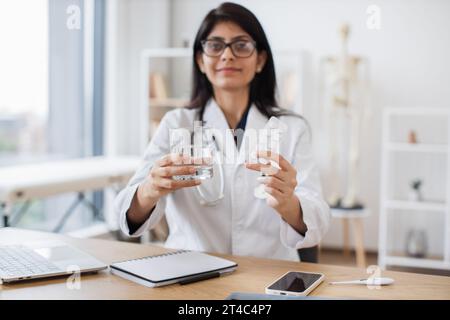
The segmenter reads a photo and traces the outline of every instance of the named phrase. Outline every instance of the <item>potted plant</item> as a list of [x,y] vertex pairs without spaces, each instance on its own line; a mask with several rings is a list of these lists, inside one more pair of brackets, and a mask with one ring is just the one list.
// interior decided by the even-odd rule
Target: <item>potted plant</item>
[[418,179],[414,179],[410,184],[411,190],[410,188],[409,196],[409,200],[414,201],[422,201],[423,199],[421,188],[422,184],[423,184],[422,180]]

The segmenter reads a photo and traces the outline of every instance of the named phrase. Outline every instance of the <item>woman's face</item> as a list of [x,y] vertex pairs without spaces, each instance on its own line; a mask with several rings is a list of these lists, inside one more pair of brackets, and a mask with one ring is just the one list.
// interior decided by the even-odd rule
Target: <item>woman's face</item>
[[[248,88],[256,73],[261,71],[266,61],[267,56],[265,51],[259,52],[255,49],[251,55],[247,57],[236,57],[228,45],[220,56],[214,57],[209,56],[203,52],[198,54],[196,58],[200,69],[207,77],[215,90],[225,90],[229,91],[240,90]],[[238,40],[249,41],[253,41],[249,34],[236,24],[232,22],[221,22],[216,25],[208,36],[206,40],[220,40],[229,43]]]

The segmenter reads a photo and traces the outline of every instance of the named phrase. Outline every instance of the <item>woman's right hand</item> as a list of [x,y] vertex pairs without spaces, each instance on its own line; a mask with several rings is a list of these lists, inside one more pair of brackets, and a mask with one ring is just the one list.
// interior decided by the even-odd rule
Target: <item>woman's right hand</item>
[[173,180],[173,176],[194,174],[196,170],[192,165],[192,158],[176,154],[168,154],[157,160],[143,183],[139,187],[138,192],[143,199],[147,198],[150,199],[157,199],[169,193],[182,188],[191,187],[201,184],[201,180],[189,180],[183,181]]
[[178,175],[186,175],[195,173],[196,169],[191,165],[187,165],[193,163],[191,157],[174,154],[168,154],[157,160],[150,171],[144,182],[140,184],[134,197],[127,215],[129,223],[140,225],[148,218],[159,199],[163,196],[169,193],[182,188],[191,187],[201,184],[201,180],[191,180],[181,181],[173,180],[172,177]]

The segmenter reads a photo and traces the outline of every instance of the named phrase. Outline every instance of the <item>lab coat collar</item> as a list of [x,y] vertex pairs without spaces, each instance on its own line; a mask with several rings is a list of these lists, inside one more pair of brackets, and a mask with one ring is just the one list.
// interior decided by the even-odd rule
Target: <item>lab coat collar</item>
[[206,122],[206,126],[209,127],[218,129],[223,130],[229,129],[229,127],[225,116],[223,112],[217,104],[215,100],[211,98],[206,105],[205,108],[203,116],[203,120]]
[[[220,129],[230,129],[225,116],[223,112],[216,102],[212,97],[207,104],[204,111],[203,119],[208,127],[212,127]],[[246,125],[246,130],[247,128],[258,129],[262,129],[268,120],[257,108],[254,103],[250,107]]]
[[[203,119],[206,123],[206,126],[217,129],[226,132],[223,136],[230,135],[229,138],[233,139],[232,134],[229,129],[230,129],[224,113],[212,97],[207,104],[204,111]],[[256,130],[263,129],[268,120],[266,116],[262,114],[254,104],[252,104],[249,111],[244,135],[243,138],[243,143],[240,148],[237,155],[237,160],[236,165],[239,165],[245,162],[246,158],[245,152],[247,148],[246,148],[245,144],[247,140],[246,138],[249,133],[249,129]],[[220,149],[224,151],[224,141],[218,141]],[[225,150],[225,156],[227,153]],[[237,152],[237,149],[234,151]]]

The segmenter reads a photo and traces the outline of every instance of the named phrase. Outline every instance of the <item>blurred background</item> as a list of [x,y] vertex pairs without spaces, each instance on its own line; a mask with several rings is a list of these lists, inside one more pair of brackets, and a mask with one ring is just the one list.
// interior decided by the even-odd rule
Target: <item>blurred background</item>
[[[353,0],[249,0],[237,2],[254,12],[264,27],[274,52],[278,82],[278,97],[281,105],[302,114],[311,124],[316,158],[320,171],[324,192],[333,207],[331,227],[320,246],[319,263],[366,266],[376,263],[384,268],[450,275],[450,60],[450,2],[443,0],[379,0],[375,1]],[[4,211],[10,215],[9,226],[66,233],[76,236],[128,240],[119,232],[111,201],[120,185],[112,177],[129,177],[164,112],[183,106],[189,97],[191,76],[191,46],[197,30],[206,13],[222,2],[213,0],[0,0],[0,199]],[[99,156],[128,161],[111,164],[104,184],[92,184],[88,178],[71,191],[74,172],[69,172],[68,160],[91,159]],[[37,190],[32,176],[20,172],[42,172],[39,165],[59,163],[64,170],[54,174],[68,185],[63,192],[49,191],[50,186],[37,196],[27,198],[11,186],[12,177],[21,181],[24,190]],[[168,230],[163,222],[161,227],[142,240],[162,243]],[[354,196],[348,206],[344,198],[350,194]],[[21,171],[22,165],[34,171]]]

